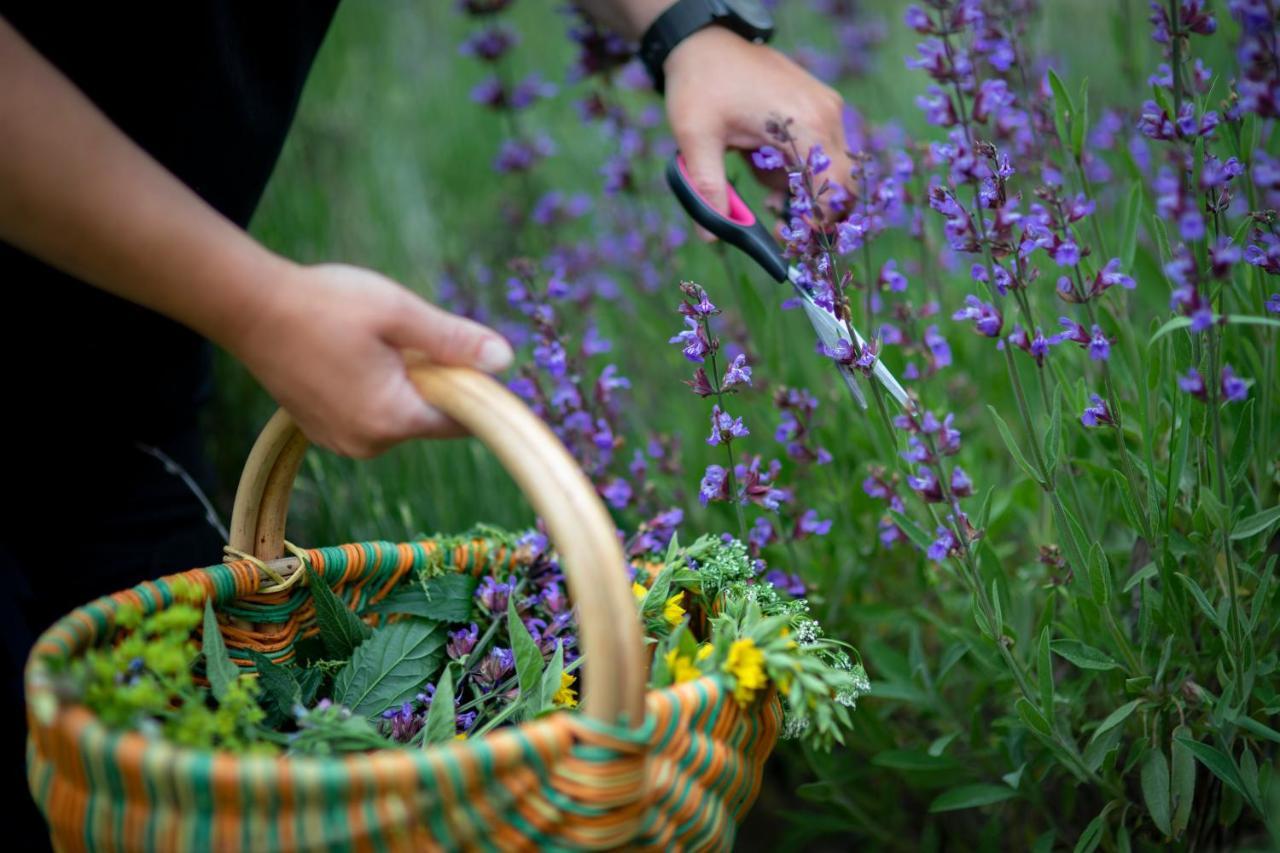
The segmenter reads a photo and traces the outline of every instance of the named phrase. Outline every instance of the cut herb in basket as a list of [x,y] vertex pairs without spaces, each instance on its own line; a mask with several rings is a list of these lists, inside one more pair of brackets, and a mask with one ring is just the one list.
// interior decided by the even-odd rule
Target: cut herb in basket
[[[434,560],[357,613],[307,565],[308,591],[319,631],[297,642],[291,658],[275,660],[258,649],[228,647],[212,607],[196,608],[197,590],[180,594],[178,604],[145,617],[128,610],[119,621],[126,631],[113,646],[93,649],[64,673],[65,689],[114,729],[133,729],[183,745],[254,753],[327,754],[385,748],[414,748],[483,734],[495,728],[578,706],[582,667],[574,612],[557,558],[537,531],[517,537],[485,530],[487,539],[519,557],[493,565],[511,567],[476,578]],[[823,747],[840,740],[850,724],[849,708],[870,685],[848,646],[825,637],[804,601],[769,582],[740,542],[707,536],[682,549],[674,540],[662,562],[645,562],[632,567],[636,605],[653,652],[649,686],[660,688],[705,677],[720,679],[744,708],[777,689],[784,708],[784,732]]]

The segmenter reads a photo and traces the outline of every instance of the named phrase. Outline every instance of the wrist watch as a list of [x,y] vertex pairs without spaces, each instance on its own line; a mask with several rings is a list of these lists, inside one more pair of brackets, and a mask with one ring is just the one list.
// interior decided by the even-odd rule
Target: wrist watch
[[767,42],[774,32],[773,18],[761,0],[678,0],[675,4],[664,11],[647,29],[640,42],[639,55],[653,81],[656,90],[662,92],[665,84],[663,66],[667,57],[679,43],[697,31],[712,25],[724,26],[744,38],[757,43]]

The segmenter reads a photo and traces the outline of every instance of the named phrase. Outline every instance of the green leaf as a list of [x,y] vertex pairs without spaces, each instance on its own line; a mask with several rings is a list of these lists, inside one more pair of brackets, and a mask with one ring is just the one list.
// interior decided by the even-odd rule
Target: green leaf
[[554,699],[560,688],[564,666],[563,644],[557,643],[556,648],[542,675],[539,713],[555,706]]
[[997,428],[1006,447],[1016,463],[1032,481],[1043,487],[1043,482],[1039,476],[1034,470],[1023,455],[1006,423],[992,405],[987,407],[996,422]]
[[455,712],[453,678],[451,668],[446,666],[436,686],[424,725],[424,746],[447,742],[455,738],[456,731],[456,716]]
[[1138,227],[1143,205],[1142,182],[1134,182],[1128,197],[1119,256],[1124,270],[1127,271],[1132,269],[1137,243]]
[[1018,792],[1006,786],[989,784],[972,784],[951,789],[936,797],[930,805],[929,812],[934,813],[980,807],[1008,800],[1018,796]]
[[1111,595],[1110,569],[1105,555],[1099,543],[1095,541],[1090,549],[1088,567],[1089,578],[1092,598],[1100,608],[1108,605]]
[[1158,574],[1158,568],[1154,562],[1149,562],[1132,575],[1126,582],[1122,589],[1122,593],[1127,594],[1136,586],[1145,580]]
[[1196,581],[1183,573],[1177,572],[1175,574],[1191,593],[1200,609],[1212,624],[1224,629],[1217,611],[1209,601],[1206,594]]
[[895,523],[908,537],[915,545],[923,550],[927,550],[932,543],[931,537],[913,521],[898,511],[890,509],[889,514]]
[[661,613],[670,594],[671,579],[675,568],[675,562],[667,562],[661,568],[641,603],[641,613]]
[[1056,470],[1061,446],[1061,432],[1062,418],[1061,387],[1055,386],[1049,424],[1046,432],[1044,446],[1044,453],[1047,470],[1052,471]]
[[1060,639],[1052,641],[1051,646],[1054,653],[1067,660],[1079,668],[1090,670],[1103,671],[1119,668],[1119,664],[1103,652],[1076,640]]
[[1181,740],[1193,740],[1191,729],[1183,724],[1173,730],[1172,754],[1171,791],[1173,802],[1173,809],[1171,821],[1171,834],[1175,837],[1180,836],[1188,826],[1194,800],[1196,777],[1195,761],[1192,753]]
[[1279,505],[1242,519],[1234,525],[1231,535],[1232,540],[1246,539],[1265,531],[1278,521],[1280,521],[1280,505]]
[[1175,741],[1185,746],[1201,764],[1205,766],[1226,785],[1244,798],[1249,799],[1244,783],[1234,762],[1229,756],[1213,746],[1196,741],[1188,736],[1175,736]]
[[300,703],[305,707],[311,707],[319,691],[325,680],[325,672],[319,668],[299,669],[298,680],[300,691]]
[[878,753],[871,758],[871,763],[876,766],[890,769],[910,771],[935,771],[961,768],[961,764],[949,756],[935,755],[914,750],[891,749]]
[[517,612],[515,604],[515,597],[508,597],[508,633],[511,640],[519,686],[522,698],[537,696],[543,669],[543,659],[542,654]]
[[1091,853],[1099,846],[1106,824],[1106,818],[1110,808],[1106,808],[1087,825],[1079,837],[1072,853]]
[[1072,141],[1070,135],[1070,123],[1075,111],[1069,95],[1061,80],[1053,69],[1049,67],[1048,74],[1050,85],[1054,98],[1054,121],[1056,133],[1064,149],[1072,150]]
[[291,668],[277,664],[265,655],[250,648],[247,653],[253,662],[258,675],[258,682],[264,703],[279,716],[287,719],[292,716],[294,706],[302,703],[301,688]]
[[1015,703],[1016,710],[1023,721],[1031,728],[1046,736],[1051,736],[1052,730],[1050,725],[1042,713],[1028,700],[1024,697],[1019,697]]
[[356,648],[350,660],[336,675],[334,685],[334,699],[359,716],[373,717],[415,695],[424,683],[434,677],[442,659],[446,633],[441,626],[412,617],[383,627]]
[[1172,835],[1170,805],[1170,780],[1168,763],[1162,751],[1154,749],[1149,751],[1141,769],[1141,787],[1145,803],[1155,825],[1166,836]]
[[204,610],[202,640],[202,652],[205,660],[206,674],[214,697],[220,702],[224,699],[229,688],[239,676],[239,668],[231,661],[209,598],[204,600]]
[[1144,699],[1135,699],[1117,709],[1107,716],[1094,732],[1090,740],[1091,743],[1110,730],[1124,722],[1142,703]]
[[1050,650],[1051,633],[1050,628],[1047,624],[1042,631],[1039,641],[1037,665],[1041,698],[1041,705],[1051,720],[1054,712],[1054,683]]
[[1082,81],[1080,93],[1081,97],[1081,103],[1078,110],[1073,111],[1072,116],[1071,134],[1072,140],[1072,152],[1077,162],[1081,159],[1088,126],[1088,82],[1087,78]]
[[466,623],[471,620],[475,592],[479,579],[468,574],[457,572],[451,572],[429,578],[424,587],[412,583],[399,586],[381,601],[370,608],[371,612],[408,614],[439,622],[454,624]]
[[371,629],[357,617],[333,591],[322,577],[308,564],[306,567],[308,582],[315,608],[320,637],[329,655],[338,660],[348,660],[353,653],[370,635]]
[[1170,332],[1181,329],[1190,327],[1191,321],[1190,317],[1178,316],[1172,318],[1162,325],[1152,336],[1148,342],[1148,346],[1150,346]]

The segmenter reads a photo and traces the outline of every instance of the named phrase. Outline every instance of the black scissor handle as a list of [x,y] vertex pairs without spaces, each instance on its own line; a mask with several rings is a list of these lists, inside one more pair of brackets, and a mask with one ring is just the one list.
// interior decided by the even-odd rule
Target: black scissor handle
[[667,181],[682,206],[695,222],[720,239],[744,251],[778,282],[788,281],[788,265],[776,240],[737,193],[731,183],[727,185],[729,208],[727,216],[714,208],[699,194],[690,181],[683,156],[677,152],[669,161],[666,170]]

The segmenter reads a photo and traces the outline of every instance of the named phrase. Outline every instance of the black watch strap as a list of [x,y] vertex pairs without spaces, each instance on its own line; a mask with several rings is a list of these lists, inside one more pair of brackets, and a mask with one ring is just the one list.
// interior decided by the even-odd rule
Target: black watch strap
[[662,92],[664,88],[663,64],[670,53],[678,44],[694,33],[712,24],[722,24],[746,38],[754,40],[765,40],[771,34],[771,30],[760,30],[739,19],[730,5],[722,0],[678,0],[654,21],[642,36],[639,49],[639,55],[653,81],[656,90]]

